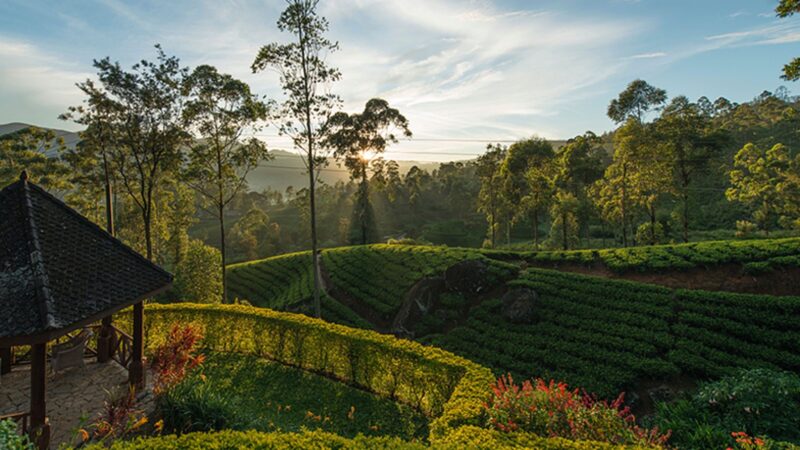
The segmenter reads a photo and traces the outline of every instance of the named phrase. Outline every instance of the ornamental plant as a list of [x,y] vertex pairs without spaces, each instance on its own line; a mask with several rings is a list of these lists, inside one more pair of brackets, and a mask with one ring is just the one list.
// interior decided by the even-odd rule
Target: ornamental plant
[[504,432],[520,431],[533,433],[545,437],[560,437],[572,440],[588,440],[618,444],[630,444],[648,446],[659,446],[664,444],[671,433],[661,433],[658,428],[647,429],[636,426],[635,419],[628,407],[623,407],[624,393],[619,395],[614,402],[601,401],[577,389],[569,389],[565,383],[553,381],[547,382],[541,379],[527,380],[518,386],[510,374],[499,378],[492,388],[492,396],[484,405],[488,418],[488,425]]
[[84,441],[91,439],[98,441],[112,440],[126,436],[140,429],[148,420],[144,412],[137,407],[136,393],[130,386],[127,390],[119,389],[109,392],[101,412],[89,428],[93,430],[91,435],[85,430],[81,429],[80,433]]
[[191,370],[201,365],[204,360],[204,355],[195,353],[199,343],[202,339],[202,335],[198,327],[190,324],[182,325],[176,322],[172,324],[169,335],[163,344],[154,350],[150,369],[154,376],[154,394],[159,395],[182,381]]

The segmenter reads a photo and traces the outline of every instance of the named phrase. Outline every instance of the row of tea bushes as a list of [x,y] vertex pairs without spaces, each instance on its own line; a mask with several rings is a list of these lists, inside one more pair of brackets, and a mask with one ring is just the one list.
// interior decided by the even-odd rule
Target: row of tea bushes
[[253,305],[275,309],[283,309],[288,306],[309,299],[313,294],[313,272],[311,256],[311,252],[298,252],[265,259],[232,265],[227,267],[229,297],[248,301]]
[[510,287],[529,287],[538,293],[534,323],[514,324],[503,319],[501,301],[488,301],[472,311],[466,323],[444,335],[428,336],[424,340],[492,368],[497,374],[510,372],[520,377],[538,377],[561,380],[607,397],[632,386],[637,380],[669,377],[682,372],[701,378],[717,378],[739,368],[759,367],[800,371],[800,297],[778,297],[703,291],[675,290],[653,285],[539,269],[529,269],[520,278],[509,283]]
[[646,246],[597,250],[553,251],[527,252],[489,251],[484,252],[487,256],[507,259],[515,257],[528,260],[535,263],[552,264],[566,263],[588,265],[600,263],[617,273],[632,272],[654,272],[666,270],[682,270],[705,266],[711,266],[729,263],[737,263],[745,265],[745,269],[751,272],[762,271],[779,266],[800,266],[800,237],[776,239],[712,241],[669,245]]

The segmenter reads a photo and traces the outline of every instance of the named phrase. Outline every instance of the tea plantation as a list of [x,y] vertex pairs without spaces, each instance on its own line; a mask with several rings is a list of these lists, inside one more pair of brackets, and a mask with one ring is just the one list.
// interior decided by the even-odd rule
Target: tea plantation
[[763,271],[782,266],[800,267],[800,237],[791,238],[731,241],[710,241],[693,243],[593,250],[522,252],[506,252],[500,251],[488,252],[496,256],[521,257],[532,262],[552,264],[565,263],[586,265],[601,264],[618,273],[633,272],[655,272],[665,270],[683,270],[699,267],[707,267],[730,263],[741,264],[749,271]]

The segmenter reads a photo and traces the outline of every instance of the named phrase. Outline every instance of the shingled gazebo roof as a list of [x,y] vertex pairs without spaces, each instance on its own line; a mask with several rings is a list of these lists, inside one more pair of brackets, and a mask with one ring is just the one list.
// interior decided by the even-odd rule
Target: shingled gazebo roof
[[27,180],[27,176],[23,173],[19,180],[0,191],[0,346],[28,344],[44,342],[101,319],[119,310],[165,290],[171,285],[172,276],[134,251],[50,194]]

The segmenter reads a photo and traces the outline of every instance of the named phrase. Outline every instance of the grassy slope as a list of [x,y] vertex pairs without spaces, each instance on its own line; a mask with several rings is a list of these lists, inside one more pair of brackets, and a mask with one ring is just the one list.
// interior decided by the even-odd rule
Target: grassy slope
[[427,422],[424,416],[408,407],[314,374],[261,359],[236,354],[210,354],[202,370],[208,387],[221,392],[233,403],[238,413],[252,421],[249,427],[262,431],[299,431],[304,428],[313,430],[318,429],[349,437],[359,434],[397,436],[406,439],[415,439],[427,436]]

